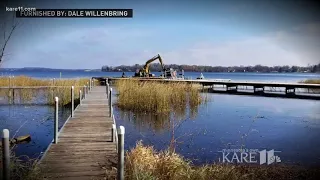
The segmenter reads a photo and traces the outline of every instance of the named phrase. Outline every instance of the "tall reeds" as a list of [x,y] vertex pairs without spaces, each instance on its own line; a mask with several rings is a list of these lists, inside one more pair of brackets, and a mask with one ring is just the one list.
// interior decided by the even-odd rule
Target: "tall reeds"
[[117,103],[118,107],[124,110],[129,110],[135,112],[142,112],[161,113],[180,112],[184,110],[189,107],[191,109],[197,108],[201,103],[205,102],[205,100],[201,95],[199,91],[196,87],[191,84],[182,83],[178,83],[146,82],[140,82],[132,80],[120,80],[116,82],[116,88],[118,92],[118,98]]
[[154,150],[152,146],[145,146],[140,142],[138,142],[135,148],[126,153],[125,166],[125,179],[130,180],[152,179],[157,180],[206,180],[210,179],[221,180],[241,180],[272,179],[278,180],[281,179],[312,179],[318,177],[320,174],[319,168],[309,169],[295,166],[283,165],[262,166],[258,164],[254,165],[238,165],[215,163],[217,164],[209,164],[201,166],[196,166],[192,164],[192,162],[175,153],[168,150],[158,152]]
[[301,83],[314,84],[320,84],[320,79],[306,79],[308,80],[301,81]]
[[[10,161],[10,180],[40,180],[44,179],[44,177],[41,173],[40,169],[36,167],[38,160],[37,158],[32,159],[27,156],[16,156],[13,150],[11,148]],[[2,174],[3,169],[0,166],[0,174],[0,179],[3,179]],[[2,149],[0,145],[0,158],[2,161]],[[0,165],[1,166],[2,166],[2,162],[0,160]]]
[[[59,104],[64,105],[70,103],[71,97],[71,86],[74,86],[75,95],[75,99],[79,99],[79,90],[84,91],[83,85],[88,85],[89,79],[39,79],[23,76],[19,76],[15,77],[0,77],[0,87],[5,87],[0,90],[0,95],[10,100],[14,97],[14,101],[18,101],[21,103],[33,102],[33,101],[37,102],[40,99],[45,99],[46,104],[54,104],[54,97],[59,97]],[[94,84],[97,84],[96,80]],[[36,88],[40,86],[42,88]]]
[[[309,79],[305,80],[300,82],[300,83],[311,84],[320,84],[320,79]],[[309,89],[315,93],[320,93],[320,90],[318,89]]]

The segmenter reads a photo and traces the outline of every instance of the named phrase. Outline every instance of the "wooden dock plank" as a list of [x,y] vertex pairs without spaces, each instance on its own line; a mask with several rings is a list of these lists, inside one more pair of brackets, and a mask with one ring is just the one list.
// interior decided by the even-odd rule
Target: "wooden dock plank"
[[111,155],[104,158],[98,157],[100,158],[95,158],[85,157],[78,159],[47,159],[42,161],[42,163],[45,165],[41,166],[45,168],[48,166],[52,166],[54,164],[58,164],[73,163],[79,165],[79,164],[88,163],[90,162],[95,163],[106,164],[108,160],[108,158],[113,158],[114,154],[109,154]]
[[102,86],[96,86],[87,94],[81,105],[78,106],[74,113],[74,116],[68,120],[59,133],[58,142],[57,144],[52,144],[39,163],[42,172],[46,177],[46,179],[103,179],[106,175],[106,170],[111,168],[109,161],[115,160],[117,155],[115,142],[112,142],[112,133],[111,135],[113,121],[109,114],[108,101],[106,91],[106,87]]
[[69,171],[68,173],[68,171],[56,173],[56,172],[51,173],[51,172],[49,173],[48,171],[47,176],[48,174],[47,178],[51,178],[53,177],[57,178],[66,177],[71,177],[88,176],[98,176],[103,177],[105,175],[105,171],[103,169],[101,170],[97,170],[93,171],[89,170],[79,172],[75,172]]

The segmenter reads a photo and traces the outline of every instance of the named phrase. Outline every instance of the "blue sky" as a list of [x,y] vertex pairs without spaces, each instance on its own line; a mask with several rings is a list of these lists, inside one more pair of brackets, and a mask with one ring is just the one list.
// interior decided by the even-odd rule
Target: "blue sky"
[[311,1],[272,1],[197,1],[145,1],[138,0],[134,1],[100,1],[70,0],[36,1],[30,0],[22,1],[14,0],[4,6],[14,7],[19,6],[41,8],[132,8],[134,17],[130,19],[92,18],[44,18],[40,19],[30,18],[17,19],[20,25],[10,42],[5,52],[3,67],[37,67],[60,68],[99,68],[104,65],[126,65],[141,64],[158,53],[162,56],[166,64],[187,64],[223,66],[242,65],[302,65],[315,64],[320,62],[320,25],[319,4]]

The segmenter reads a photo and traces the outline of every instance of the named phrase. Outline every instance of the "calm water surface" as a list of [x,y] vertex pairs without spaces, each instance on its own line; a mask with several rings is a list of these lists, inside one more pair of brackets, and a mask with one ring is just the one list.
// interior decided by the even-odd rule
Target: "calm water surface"
[[[135,146],[135,142],[141,138],[146,145],[153,145],[156,149],[160,150],[168,146],[173,136],[178,139],[176,145],[176,151],[198,164],[209,162],[217,161],[221,154],[217,152],[225,148],[230,148],[237,149],[243,147],[250,149],[265,149],[269,150],[274,149],[281,152],[279,155],[284,163],[299,163],[307,165],[320,165],[320,101],[267,98],[248,96],[225,95],[209,94],[211,101],[207,104],[199,107],[196,117],[189,116],[175,119],[174,123],[154,116],[142,116],[126,113],[116,109],[116,115],[117,123],[126,127],[128,133],[126,135],[126,148],[129,149]],[[246,135],[246,139],[241,137]],[[175,128],[171,125],[174,124]]]
[[[117,125],[124,125],[126,129],[126,150],[134,147],[137,141],[141,139],[145,145],[153,145],[157,150],[166,149],[173,138],[178,140],[175,144],[177,152],[199,164],[216,161],[222,156],[217,152],[224,148],[238,148],[242,146],[252,149],[264,149],[281,151],[278,155],[284,163],[298,163],[306,165],[320,165],[320,101],[314,100],[307,100],[272,98],[263,97],[230,95],[206,93],[210,100],[207,104],[201,105],[194,113],[178,114],[173,117],[157,116],[149,114],[136,114],[119,110],[115,106],[115,114]],[[15,152],[19,155],[25,155],[36,157],[47,148],[53,137],[53,107],[42,105],[10,105],[0,104],[0,129],[9,128],[12,136],[31,134],[32,138],[31,143],[18,145]],[[270,74],[248,73],[204,73],[205,78],[257,81],[297,82],[302,80],[320,78],[320,74]],[[62,73],[62,78],[73,78],[99,76],[121,76],[122,73],[70,71]],[[40,78],[60,78],[60,72],[30,72],[0,71],[4,75],[25,75]],[[66,120],[70,113],[70,109],[64,108],[60,113],[60,126]],[[196,78],[200,73],[184,73],[188,77]]]
[[[6,128],[10,130],[10,138],[15,137],[27,135],[31,135],[31,142],[17,145],[14,150],[17,156],[27,155],[31,158],[35,158],[39,156],[46,149],[49,144],[53,139],[54,117],[54,107],[50,106],[40,105],[4,105],[0,104],[0,129]],[[69,116],[71,111],[70,107],[60,107],[59,114],[59,130],[65,121]]]

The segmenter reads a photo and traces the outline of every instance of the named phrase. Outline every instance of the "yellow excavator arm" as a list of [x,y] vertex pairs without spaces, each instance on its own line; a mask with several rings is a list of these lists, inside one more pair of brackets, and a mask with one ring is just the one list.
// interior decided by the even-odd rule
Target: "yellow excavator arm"
[[151,73],[149,71],[149,67],[152,62],[158,59],[159,59],[161,65],[163,70],[164,70],[164,65],[161,57],[159,54],[157,55],[152,58],[148,60],[144,66],[144,69],[147,74]]
[[135,74],[134,77],[148,77],[150,76],[150,72],[149,67],[152,62],[158,59],[159,59],[160,63],[162,67],[162,70],[165,71],[165,67],[162,60],[161,56],[158,53],[157,55],[146,61],[146,62],[142,69],[138,70]]

